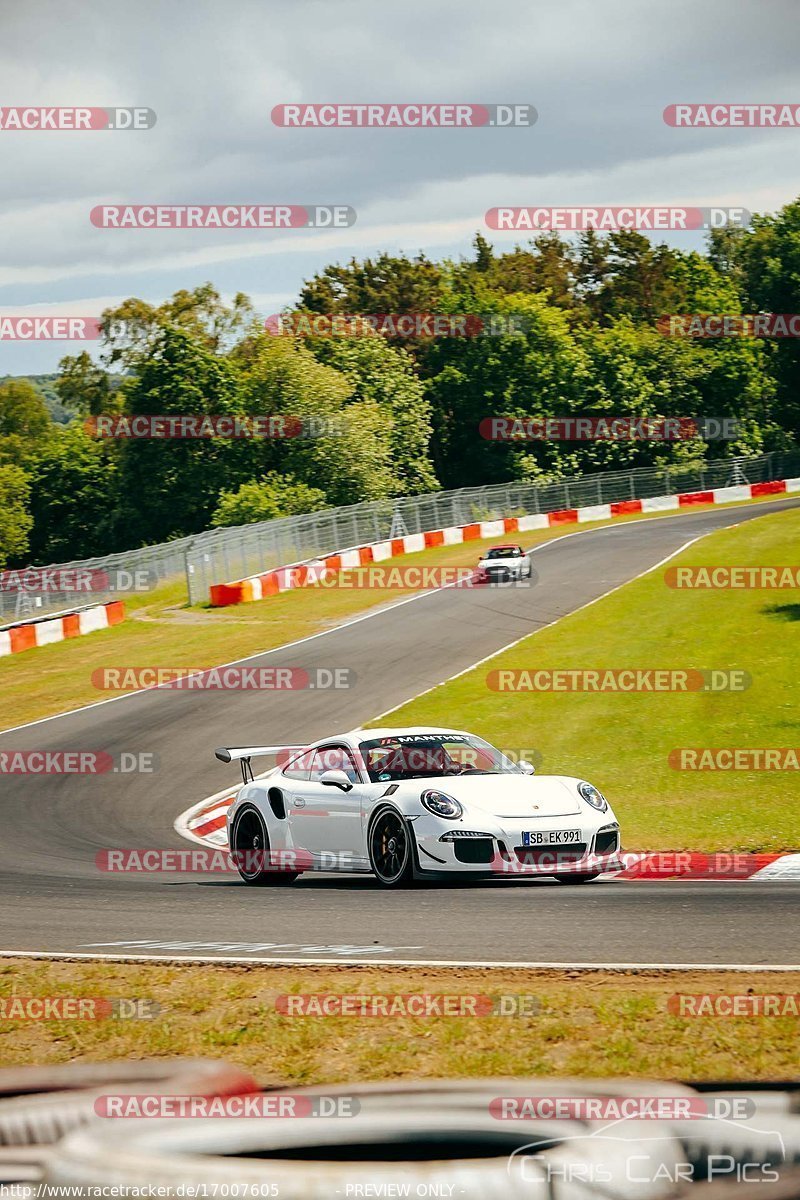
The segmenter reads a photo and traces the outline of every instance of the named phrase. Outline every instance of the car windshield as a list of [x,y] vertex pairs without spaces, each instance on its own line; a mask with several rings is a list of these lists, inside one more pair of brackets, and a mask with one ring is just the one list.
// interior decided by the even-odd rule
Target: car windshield
[[518,767],[500,751],[482,739],[472,735],[430,734],[390,736],[360,743],[360,750],[371,782],[388,782],[419,778],[471,774],[521,773]]
[[518,557],[518,551],[516,547],[499,547],[488,550],[487,558],[492,559],[501,558]]

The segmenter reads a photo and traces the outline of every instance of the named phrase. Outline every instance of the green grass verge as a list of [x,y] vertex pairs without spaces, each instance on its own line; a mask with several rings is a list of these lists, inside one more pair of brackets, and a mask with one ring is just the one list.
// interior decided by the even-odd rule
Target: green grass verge
[[[326,968],[47,962],[20,960],[0,964],[0,996],[126,997],[155,1000],[164,1009],[152,1020],[0,1021],[0,1045],[6,1066],[183,1055],[222,1058],[250,1070],[262,1085],[339,1083],[371,1080],[518,1075],[651,1077],[690,1080],[781,1079],[796,1073],[797,1017],[676,1017],[668,1011],[668,998],[675,993],[795,993],[798,977],[790,973],[654,972],[629,973],[510,970],[499,971],[383,968]],[[276,1012],[275,997],[288,993],[427,993],[534,996],[537,1015],[500,1017],[287,1017]]]
[[[0,659],[0,720],[4,729],[108,698],[112,693],[100,691],[92,684],[92,672],[101,667],[153,667],[207,668],[258,653],[312,635],[377,606],[388,604],[413,593],[409,590],[346,589],[316,587],[287,592],[261,601],[223,609],[186,605],[185,583],[181,579],[147,594],[126,599],[127,621],[112,629]],[[390,561],[394,564],[457,566],[476,563],[482,549],[501,539],[497,538],[438,548]],[[523,533],[521,540],[528,548],[575,530],[575,526]],[[646,519],[640,514],[580,527],[597,528],[607,524]],[[654,517],[659,520],[676,515],[668,512]],[[769,498],[745,504],[770,504]],[[712,506],[702,506],[685,511],[697,512]]]
[[[483,665],[397,709],[389,720],[394,725],[445,724],[474,731],[501,747],[538,749],[544,773],[586,777],[607,794],[622,825],[624,846],[635,849],[796,850],[800,844],[797,771],[693,771],[670,768],[669,752],[680,747],[800,747],[800,713],[796,694],[800,598],[795,590],[692,591],[669,588],[662,567],[528,639]],[[741,668],[752,676],[752,685],[742,693],[660,693],[496,692],[487,687],[487,673],[494,669],[597,668]],[[668,564],[797,565],[800,540],[800,509],[770,515],[705,537]]]

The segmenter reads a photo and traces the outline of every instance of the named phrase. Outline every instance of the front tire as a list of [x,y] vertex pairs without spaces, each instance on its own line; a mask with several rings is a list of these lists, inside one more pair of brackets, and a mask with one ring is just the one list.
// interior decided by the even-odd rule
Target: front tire
[[556,874],[555,877],[558,882],[564,884],[583,884],[591,882],[598,878],[599,872],[593,873]]
[[414,859],[411,839],[413,835],[400,815],[395,810],[387,808],[378,814],[372,823],[369,834],[369,856],[371,868],[380,885],[387,888],[397,888],[406,886],[414,880]]
[[268,869],[270,849],[267,831],[262,815],[257,809],[251,806],[245,806],[235,817],[231,835],[231,847],[240,877],[248,886],[285,886],[293,883],[299,873],[272,869]]

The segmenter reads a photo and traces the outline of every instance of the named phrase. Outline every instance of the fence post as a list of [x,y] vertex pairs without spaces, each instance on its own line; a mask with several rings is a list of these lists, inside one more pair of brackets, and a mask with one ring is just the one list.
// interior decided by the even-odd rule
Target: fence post
[[184,551],[184,566],[188,603],[190,606],[193,602],[192,589],[192,581],[193,567],[190,563],[189,558],[189,550]]

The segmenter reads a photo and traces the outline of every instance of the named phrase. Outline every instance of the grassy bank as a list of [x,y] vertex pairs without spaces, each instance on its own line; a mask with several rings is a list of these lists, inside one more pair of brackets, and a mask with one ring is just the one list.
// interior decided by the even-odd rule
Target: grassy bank
[[[349,1082],[370,1080],[517,1075],[660,1077],[688,1080],[788,1078],[796,1072],[797,1017],[676,1017],[669,1012],[669,998],[677,993],[793,993],[798,989],[795,973],[676,972],[611,973],[600,971],[462,970],[381,968],[331,968],[47,962],[20,960],[0,964],[0,997],[57,995],[149,998],[164,1007],[153,1020],[0,1021],[0,1053],[6,1065],[187,1055],[223,1058],[251,1070],[261,1085]],[[535,1016],[439,1017],[288,1017],[276,1011],[276,997],[288,993],[345,993],[360,994],[430,993],[534,997]]]

